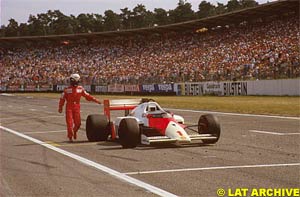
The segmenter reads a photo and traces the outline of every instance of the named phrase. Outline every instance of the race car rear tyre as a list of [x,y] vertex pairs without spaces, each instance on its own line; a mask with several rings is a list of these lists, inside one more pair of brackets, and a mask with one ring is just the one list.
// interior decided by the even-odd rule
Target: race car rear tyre
[[86,122],[86,135],[88,139],[90,142],[103,141],[107,140],[109,133],[109,122],[106,117],[107,116],[98,114],[88,115]]
[[219,122],[216,116],[215,116],[211,114],[205,114],[200,117],[198,123],[198,133],[201,134],[213,134],[211,135],[217,138],[215,139],[209,139],[201,140],[206,144],[212,144],[216,143],[219,139],[221,131]]
[[135,119],[131,118],[124,118],[126,119],[122,119],[119,125],[118,132],[120,144],[121,144],[123,148],[135,148],[140,142],[140,131],[138,123]]

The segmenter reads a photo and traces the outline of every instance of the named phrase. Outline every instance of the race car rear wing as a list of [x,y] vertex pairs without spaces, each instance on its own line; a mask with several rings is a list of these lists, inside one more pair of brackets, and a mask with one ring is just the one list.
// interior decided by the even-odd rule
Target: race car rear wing
[[111,120],[110,113],[110,111],[117,110],[124,110],[126,115],[130,112],[128,111],[133,109],[142,102],[142,99],[126,99],[110,100],[106,99],[108,100],[104,100],[103,105],[104,103],[104,113],[107,117],[109,121]]

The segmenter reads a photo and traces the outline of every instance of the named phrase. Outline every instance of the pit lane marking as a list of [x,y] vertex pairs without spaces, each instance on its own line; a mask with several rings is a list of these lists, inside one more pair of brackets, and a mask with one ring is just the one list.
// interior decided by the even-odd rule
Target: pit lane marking
[[51,145],[56,147],[60,145],[56,143],[51,141],[45,141],[44,143]]
[[182,109],[168,108],[164,108],[171,111],[187,112],[198,113],[206,113],[215,114],[226,115],[237,116],[254,117],[259,117],[270,118],[287,119],[296,120],[300,120],[300,117],[295,117],[281,116],[265,115],[249,114],[232,113],[226,112],[222,112],[208,111],[194,110]]
[[273,132],[267,131],[253,130],[249,130],[249,132],[257,133],[264,134],[277,135],[281,136],[292,135],[300,135],[300,133],[287,133]]
[[273,167],[281,167],[296,166],[300,166],[300,163],[290,163],[286,164],[272,164],[254,165],[250,165],[232,166],[224,166],[212,167],[194,168],[176,169],[162,170],[150,171],[146,171],[128,172],[123,174],[130,175],[149,174],[160,173],[167,173],[178,172],[197,171],[202,171],[215,170],[234,169],[252,168],[256,168]]
[[60,133],[68,131],[66,130],[58,130],[54,131],[47,131],[33,132],[23,132],[23,134],[40,134],[55,133]]
[[98,145],[98,142],[80,142],[80,143],[75,141],[71,143],[62,143],[58,145],[61,146],[66,146],[64,147],[73,146],[81,146],[94,145]]
[[88,166],[93,167],[112,176],[113,177],[144,189],[157,195],[165,197],[176,197],[178,196],[174,194],[157,187],[154,186],[140,180],[134,178],[103,165],[75,154],[59,148],[39,140],[23,134],[21,132],[17,131],[4,127],[0,125],[0,129],[30,141],[61,154],[77,161]]

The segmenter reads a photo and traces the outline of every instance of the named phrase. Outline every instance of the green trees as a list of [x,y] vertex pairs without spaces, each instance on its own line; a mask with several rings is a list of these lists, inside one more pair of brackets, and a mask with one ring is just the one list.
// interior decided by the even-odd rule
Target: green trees
[[158,26],[181,22],[196,19],[208,17],[233,11],[250,7],[256,6],[259,4],[254,0],[229,0],[227,4],[217,3],[217,5],[211,4],[208,0],[204,0],[199,3],[197,12],[192,9],[192,5],[186,0],[178,0],[177,7],[172,10],[166,10],[162,8],[156,8],[152,11],[147,10],[146,6],[142,4],[138,4],[131,10],[127,7],[120,9],[120,15],[111,10],[105,10],[104,15],[98,14],[79,14],[77,17],[73,15],[68,16],[57,10],[49,10],[45,13],[37,14],[37,16],[31,15],[29,17],[27,23],[18,24],[14,19],[10,19],[8,26],[1,26],[0,31],[0,37],[27,36],[38,36],[63,34],[86,33],[108,31],[124,30],[129,29]]
[[154,13],[146,9],[145,5],[141,4],[137,4],[137,6],[133,8],[133,10],[132,11],[127,8],[121,9],[120,17],[121,21],[121,29],[130,29],[135,28],[150,27],[154,25],[155,23],[155,18]]
[[14,19],[10,19],[9,22],[8,26],[6,27],[5,32],[8,36],[17,36],[19,35],[18,26],[18,21],[17,23]]
[[133,14],[131,10],[130,11],[127,7],[123,9],[119,9],[121,10],[120,16],[121,24],[121,28],[124,29],[131,29],[133,26]]
[[228,0],[227,7],[227,11],[229,12],[234,11],[245,8],[253,7],[259,4],[254,0],[230,0],[229,2]]
[[120,16],[111,10],[106,10],[108,11],[105,11],[104,15],[103,19],[104,17],[104,29],[107,31],[114,31],[119,29],[121,24]]
[[147,12],[146,8],[143,4],[139,4],[134,8],[133,9],[133,13],[132,11],[133,17],[133,22],[134,28],[138,28],[147,27],[148,25],[146,20],[148,12]]
[[198,7],[199,10],[197,14],[199,18],[203,18],[215,15],[216,13],[216,7],[209,2],[208,2],[204,0],[204,1],[201,2]]
[[161,8],[155,8],[154,11],[153,16],[154,24],[161,25],[165,25],[169,23],[168,12],[165,10]]
[[185,21],[192,20],[196,18],[195,15],[194,11],[192,9],[192,5],[184,0],[179,0],[179,1],[176,8],[173,10],[169,10],[169,14],[170,22],[172,23],[176,23]]

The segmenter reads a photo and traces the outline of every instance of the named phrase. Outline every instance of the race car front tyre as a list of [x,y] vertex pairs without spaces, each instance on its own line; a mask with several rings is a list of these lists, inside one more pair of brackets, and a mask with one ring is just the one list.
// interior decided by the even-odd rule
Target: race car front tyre
[[90,142],[103,141],[107,140],[109,133],[109,121],[108,121],[106,116],[104,115],[96,114],[92,114],[87,117],[86,124],[86,135],[88,139]]
[[217,118],[217,117],[211,114],[207,114],[200,116],[198,123],[198,133],[201,134],[210,134],[215,137],[217,138],[215,139],[207,139],[201,140],[206,144],[212,144],[216,143],[219,139],[221,131],[219,122]]
[[131,118],[124,118],[126,119],[122,119],[119,125],[118,132],[120,144],[121,144],[123,148],[135,148],[140,142],[140,131],[138,123],[135,119]]

